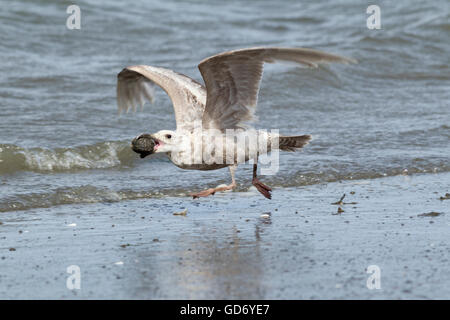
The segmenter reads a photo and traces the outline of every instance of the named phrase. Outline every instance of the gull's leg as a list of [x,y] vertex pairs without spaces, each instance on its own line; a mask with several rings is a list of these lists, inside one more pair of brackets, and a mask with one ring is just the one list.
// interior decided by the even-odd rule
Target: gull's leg
[[197,193],[190,194],[193,198],[193,199],[201,197],[206,197],[210,195],[214,195],[215,193],[216,192],[230,190],[234,189],[236,186],[235,176],[235,172],[237,165],[231,165],[233,166],[229,166],[230,174],[231,174],[232,182],[230,185],[222,187],[211,188]]
[[255,159],[255,163],[253,165],[253,175],[252,184],[256,187],[259,192],[263,194],[265,198],[271,199],[271,193],[272,189],[258,180],[257,177],[257,159]]

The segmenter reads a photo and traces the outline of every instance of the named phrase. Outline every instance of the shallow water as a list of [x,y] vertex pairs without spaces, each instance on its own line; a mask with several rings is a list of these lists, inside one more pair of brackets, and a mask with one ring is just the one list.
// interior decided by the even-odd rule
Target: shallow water
[[[78,299],[366,299],[450,299],[449,238],[450,215],[447,200],[438,200],[448,183],[450,172],[331,183],[274,190],[273,201],[263,200],[254,187],[248,192],[226,192],[204,201],[190,201],[177,197],[96,203],[88,205],[73,204],[42,209],[34,209],[2,215],[0,229],[0,298],[49,299],[71,298]],[[65,284],[70,275],[65,270],[72,265],[79,266],[81,289],[69,290]],[[366,271],[371,264],[380,268],[380,289],[369,289],[366,284],[370,274]],[[341,213],[337,214],[338,205],[332,205],[346,193]],[[186,216],[172,214],[187,209]],[[437,216],[423,214],[437,211]]]
[[[0,37],[0,96],[2,107],[0,122],[0,211],[5,211],[71,203],[138,198],[143,191],[146,197],[175,195],[228,181],[228,170],[209,172],[187,172],[174,167],[164,158],[140,160],[129,148],[129,140],[141,132],[153,132],[174,127],[174,118],[169,99],[159,89],[155,105],[147,105],[142,113],[117,116],[115,97],[116,74],[126,65],[147,64],[167,67],[202,80],[196,66],[201,59],[225,50],[255,46],[311,47],[359,59],[359,64],[348,66],[334,65],[316,70],[270,67],[264,75],[258,107],[259,128],[277,129],[286,134],[310,133],[315,137],[313,141],[301,154],[281,154],[279,174],[266,177],[265,182],[280,188],[348,179],[373,178],[400,174],[406,169],[410,173],[450,171],[450,80],[449,63],[450,41],[449,6],[447,0],[428,3],[401,1],[394,3],[382,2],[382,30],[369,30],[366,26],[365,6],[352,1],[344,1],[338,4],[286,2],[281,6],[266,0],[244,5],[234,1],[204,3],[188,1],[134,1],[132,7],[119,2],[83,1],[79,3],[82,14],[81,30],[67,30],[65,5],[46,1],[18,1],[4,6],[0,15],[2,30]],[[250,172],[243,171],[241,188],[247,189]]]
[[[0,219],[18,214],[51,218],[60,207],[68,214],[77,215],[100,206],[114,216],[116,206],[134,200],[150,204],[162,202],[169,213],[184,204],[192,203],[187,193],[229,182],[227,169],[203,172],[181,170],[172,165],[166,158],[154,155],[143,160],[131,151],[129,143],[139,133],[175,128],[171,102],[162,90],[156,90],[155,105],[145,105],[143,112],[117,115],[115,92],[116,76],[125,66],[139,64],[167,67],[202,81],[196,65],[204,58],[226,50],[256,46],[309,47],[354,58],[360,62],[355,65],[332,65],[313,70],[273,65],[266,68],[259,96],[257,129],[279,129],[282,134],[313,134],[314,140],[301,153],[281,153],[278,174],[262,177],[263,181],[279,192],[297,193],[298,188],[320,186],[335,182],[363,179],[367,181],[390,176],[442,174],[439,192],[448,192],[450,163],[450,6],[448,1],[380,1],[382,30],[369,30],[366,26],[366,4],[355,1],[314,2],[284,1],[282,5],[272,1],[245,2],[231,1],[135,1],[131,4],[117,1],[77,1],[82,13],[81,30],[68,30],[65,25],[67,4],[42,1],[15,1],[2,6],[0,16]],[[243,209],[248,201],[244,194],[250,190],[251,167],[242,165],[237,171],[238,195],[232,197]],[[223,203],[220,210],[236,210]],[[269,205],[260,201],[261,211]]]

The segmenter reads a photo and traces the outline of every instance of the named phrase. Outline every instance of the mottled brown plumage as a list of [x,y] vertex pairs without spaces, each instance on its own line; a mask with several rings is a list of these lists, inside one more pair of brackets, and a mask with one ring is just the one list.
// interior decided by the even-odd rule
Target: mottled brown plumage
[[304,147],[311,139],[311,135],[303,135],[299,136],[280,136],[279,139],[279,149],[285,151],[290,151],[292,152]]
[[[184,169],[213,170],[226,166],[230,168],[233,183],[228,186],[210,189],[194,194],[194,198],[211,195],[218,191],[233,189],[236,185],[234,178],[234,172],[237,165],[250,159],[255,160],[252,184],[267,198],[271,197],[271,189],[260,182],[256,176],[258,155],[277,149],[288,151],[295,151],[305,146],[312,139],[310,135],[293,136],[271,135],[258,130],[257,135],[269,138],[270,148],[259,149],[254,159],[249,156],[249,147],[238,146],[233,139],[225,139],[226,129],[237,129],[236,137],[245,130],[253,129],[249,124],[254,118],[264,63],[272,63],[276,61],[287,61],[314,68],[323,63],[337,62],[342,63],[355,63],[355,60],[311,49],[297,48],[251,48],[226,52],[204,59],[198,66],[204,81],[205,86],[186,76],[164,68],[141,65],[127,67],[118,74],[117,97],[119,112],[131,109],[135,110],[138,105],[142,107],[146,100],[153,100],[153,85],[158,85],[169,95],[173,104],[177,126],[177,131],[163,130],[155,134],[139,137],[133,140],[133,149],[143,157],[154,152],[164,152],[174,164]],[[218,145],[202,143],[206,136],[222,139],[232,148],[242,148],[245,156],[242,161],[235,157],[230,163],[201,161],[200,163],[192,163],[193,154],[191,146],[200,144],[203,148],[209,147],[209,155],[225,155]],[[193,133],[198,129],[203,130],[204,136],[200,138]],[[215,134],[211,133],[214,128]]]
[[203,121],[203,128],[245,128],[245,123],[254,120],[254,113],[256,109],[259,89],[262,76],[264,63],[272,63],[278,61],[294,62],[309,67],[315,68],[321,63],[337,62],[344,63],[353,63],[355,60],[311,49],[297,48],[251,48],[226,52],[204,59],[198,66],[206,85],[207,93],[207,98]]

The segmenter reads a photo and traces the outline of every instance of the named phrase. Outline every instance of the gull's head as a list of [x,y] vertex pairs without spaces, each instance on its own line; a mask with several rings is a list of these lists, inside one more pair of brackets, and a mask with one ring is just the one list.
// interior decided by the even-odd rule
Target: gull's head
[[174,150],[176,146],[175,139],[176,141],[176,134],[174,131],[166,130],[162,130],[154,134],[142,134],[133,139],[131,145],[133,151],[140,154],[140,157],[143,158],[150,154],[157,153],[165,153],[170,152]]

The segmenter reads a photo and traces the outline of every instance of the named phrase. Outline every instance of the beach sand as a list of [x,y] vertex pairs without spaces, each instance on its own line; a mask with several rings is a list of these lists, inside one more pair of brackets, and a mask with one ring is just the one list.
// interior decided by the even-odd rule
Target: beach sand
[[[339,182],[274,190],[272,200],[266,200],[252,188],[247,192],[228,192],[198,200],[182,197],[151,198],[129,201],[62,206],[1,214],[0,221],[0,298],[50,299],[107,299],[349,299],[450,299],[449,241],[450,213],[450,200],[440,200],[449,190],[450,173],[441,173]],[[70,265],[78,265],[81,272],[81,289],[69,290],[66,285]],[[380,271],[380,289],[368,289],[369,265],[377,265]],[[342,206],[334,204],[345,194]],[[186,209],[186,215],[173,215]]]

